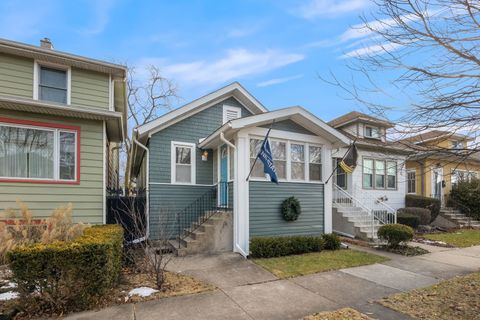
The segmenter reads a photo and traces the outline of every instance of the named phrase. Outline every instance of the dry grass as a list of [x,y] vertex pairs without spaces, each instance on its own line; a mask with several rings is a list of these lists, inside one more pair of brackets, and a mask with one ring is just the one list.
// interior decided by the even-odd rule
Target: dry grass
[[480,273],[475,273],[466,276],[454,278],[426,288],[414,290],[410,292],[398,294],[383,299],[379,301],[383,305],[397,311],[405,313],[417,319],[431,320],[454,319],[464,320],[480,319]]
[[353,309],[349,308],[343,308],[338,310],[329,312],[330,311],[319,313],[305,317],[303,320],[371,320],[372,318]]
[[457,247],[467,247],[476,245],[480,245],[480,230],[476,229],[460,229],[451,232],[445,233],[439,233],[425,234],[424,237],[430,240],[441,241],[446,243],[449,245]]

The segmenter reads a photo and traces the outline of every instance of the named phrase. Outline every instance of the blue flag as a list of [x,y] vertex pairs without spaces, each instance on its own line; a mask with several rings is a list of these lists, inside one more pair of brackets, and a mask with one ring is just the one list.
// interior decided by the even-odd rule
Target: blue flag
[[274,165],[272,153],[270,145],[268,138],[268,133],[263,142],[258,156],[258,158],[263,162],[264,166],[264,173],[269,175],[271,181],[276,183],[277,185],[278,183],[278,179],[276,174],[276,170]]

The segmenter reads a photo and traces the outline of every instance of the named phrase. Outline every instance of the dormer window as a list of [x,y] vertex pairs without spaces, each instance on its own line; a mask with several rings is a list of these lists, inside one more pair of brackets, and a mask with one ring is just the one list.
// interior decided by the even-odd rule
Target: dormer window
[[452,144],[452,148],[455,149],[463,149],[464,147],[464,146],[463,142],[459,141],[453,141]]
[[241,108],[227,105],[224,105],[223,108],[223,124],[224,124],[229,121],[237,119],[241,117]]
[[364,136],[369,138],[380,139],[381,137],[380,133],[380,129],[378,127],[366,126],[365,127],[365,131]]
[[70,69],[67,67],[47,64],[35,63],[34,82],[34,99],[62,104],[70,104]]

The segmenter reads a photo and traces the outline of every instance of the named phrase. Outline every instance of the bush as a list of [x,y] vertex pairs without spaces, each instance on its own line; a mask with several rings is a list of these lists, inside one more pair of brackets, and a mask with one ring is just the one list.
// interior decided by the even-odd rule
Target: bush
[[50,244],[35,244],[20,246],[11,251],[7,255],[13,275],[13,281],[17,284],[21,302],[24,308],[35,308],[35,312],[46,310],[57,312],[73,311],[85,308],[94,303],[96,298],[103,295],[116,284],[121,268],[123,233],[122,227],[118,225],[104,225],[87,228],[82,236],[73,241],[57,241]]
[[[447,201],[447,205],[454,207],[458,207],[463,213],[471,215],[471,217],[477,220],[480,219],[480,179],[473,179],[470,181],[459,181],[452,189],[449,198],[454,201]],[[468,208],[468,212],[466,212],[465,207]]]
[[[420,223],[420,219],[421,218],[416,215],[409,213],[399,212],[397,215],[397,223],[400,224],[408,226],[414,229],[417,229]],[[428,209],[424,209],[427,210],[428,212]]]
[[324,249],[325,241],[322,236],[286,236],[282,237],[257,237],[250,240],[250,256],[254,258],[264,258],[284,256],[296,254],[301,254],[311,252],[317,252]]
[[406,195],[406,202],[405,200],[406,207],[410,207],[425,208],[430,210],[431,214],[431,218],[428,224],[434,221],[437,217],[440,212],[441,203],[440,200],[433,198],[416,195]]
[[341,243],[340,239],[337,235],[332,233],[333,234],[323,234],[322,237],[325,242],[324,247],[324,249],[329,250],[336,250],[340,249]]
[[408,226],[400,224],[387,224],[380,227],[378,231],[378,236],[379,238],[388,242],[389,247],[397,247],[403,242],[409,241],[413,239],[414,232],[412,228]]

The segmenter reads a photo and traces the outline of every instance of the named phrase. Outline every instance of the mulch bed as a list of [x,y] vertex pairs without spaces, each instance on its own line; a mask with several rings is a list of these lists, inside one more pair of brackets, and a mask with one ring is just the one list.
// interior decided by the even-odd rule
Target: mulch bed
[[361,313],[351,308],[344,308],[334,311],[330,311],[322,312],[312,315],[303,318],[303,320],[373,320],[373,319],[364,314]]
[[441,241],[430,240],[425,238],[421,236],[415,236],[413,240],[413,242],[415,242],[433,246],[448,248],[454,248],[454,246],[450,245],[445,242]]
[[386,245],[381,245],[373,247],[376,249],[406,256],[416,256],[425,254],[430,253],[428,250],[418,247],[414,246],[416,247],[405,245],[401,245],[397,247],[390,247]]

